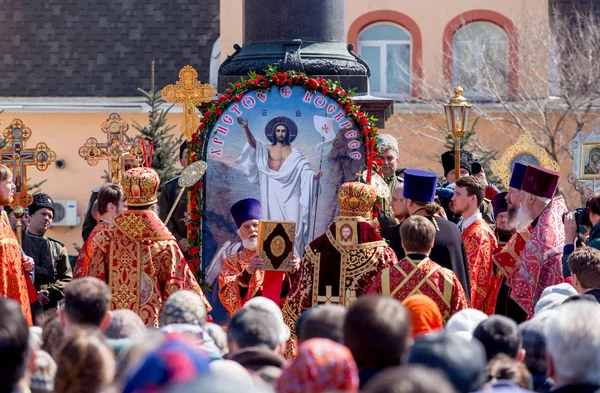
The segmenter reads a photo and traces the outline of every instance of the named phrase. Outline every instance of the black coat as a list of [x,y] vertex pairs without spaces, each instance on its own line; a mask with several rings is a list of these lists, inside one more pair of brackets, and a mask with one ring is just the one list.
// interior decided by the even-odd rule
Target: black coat
[[[445,219],[437,217],[426,217],[431,220],[435,220],[439,229],[436,233],[434,241],[434,245],[429,257],[433,261],[444,267],[453,271],[462,285],[467,298],[470,303],[470,285],[466,252],[462,238],[461,232],[455,224]],[[395,228],[390,245],[395,252],[399,260],[405,257],[400,237],[400,224]]]

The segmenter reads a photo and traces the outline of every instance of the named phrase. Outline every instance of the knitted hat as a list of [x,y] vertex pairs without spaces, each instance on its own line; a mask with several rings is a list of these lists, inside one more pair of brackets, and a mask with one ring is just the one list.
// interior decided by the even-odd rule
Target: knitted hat
[[28,207],[30,215],[34,215],[34,213],[41,209],[46,208],[52,211],[53,215],[55,214],[55,209],[53,201],[48,194],[44,193],[38,193],[33,195],[33,200],[32,204]]
[[187,324],[201,326],[205,324],[207,319],[207,312],[206,307],[202,299],[197,293],[187,290],[181,290],[172,294],[166,301],[160,316],[160,322],[161,326],[164,326],[172,324]]
[[42,350],[36,350],[33,355],[34,356],[33,367],[31,374],[30,388],[34,391],[52,393],[54,390],[54,384],[57,371],[57,365],[51,356],[46,352]]

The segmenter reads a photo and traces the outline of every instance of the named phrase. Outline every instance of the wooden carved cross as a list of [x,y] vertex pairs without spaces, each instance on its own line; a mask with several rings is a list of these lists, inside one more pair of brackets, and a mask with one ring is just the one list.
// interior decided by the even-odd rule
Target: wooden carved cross
[[195,113],[196,107],[213,100],[217,93],[215,88],[209,84],[202,84],[197,80],[198,74],[196,70],[188,64],[179,71],[179,79],[175,84],[171,84],[164,87],[161,93],[164,100],[168,102],[183,105],[184,109],[183,113],[185,118],[181,127],[182,134],[190,141],[193,134],[198,127],[199,123],[199,117]]
[[10,125],[4,130],[3,135],[7,142],[7,147],[0,151],[2,163],[10,168],[13,173],[13,181],[15,185],[13,208],[17,206],[28,207],[33,201],[33,197],[28,192],[26,171],[28,166],[34,166],[41,171],[45,171],[48,167],[56,158],[55,152],[50,149],[46,143],[42,142],[38,143],[34,149],[28,149],[25,144],[31,135],[31,130],[19,119],[14,119]]
[[111,182],[116,183],[120,182],[121,172],[125,169],[125,161],[133,161],[136,167],[141,165],[144,160],[144,156],[143,141],[141,137],[134,138],[132,142],[127,142],[126,135],[130,125],[125,121],[116,113],[112,113],[106,121],[102,123],[101,129],[107,136],[107,143],[101,143],[94,137],[88,138],[84,145],[79,148],[79,155],[87,161],[89,165],[93,166],[97,165],[100,160],[109,160],[109,175]]

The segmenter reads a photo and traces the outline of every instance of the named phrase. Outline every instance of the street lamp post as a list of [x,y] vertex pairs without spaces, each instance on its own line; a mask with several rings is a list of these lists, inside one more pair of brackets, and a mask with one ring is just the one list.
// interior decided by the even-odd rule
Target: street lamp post
[[463,95],[463,90],[459,82],[454,90],[455,94],[450,100],[448,104],[444,104],[445,113],[447,122],[448,131],[453,135],[455,150],[455,173],[456,179],[460,179],[460,140],[462,136],[467,128],[472,105],[468,103],[466,99]]

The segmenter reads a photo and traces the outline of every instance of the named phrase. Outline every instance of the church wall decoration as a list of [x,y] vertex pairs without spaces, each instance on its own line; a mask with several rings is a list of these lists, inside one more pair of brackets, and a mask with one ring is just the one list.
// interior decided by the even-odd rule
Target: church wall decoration
[[569,146],[573,153],[573,172],[568,176],[568,180],[578,192],[587,189],[594,193],[600,192],[600,119],[597,119],[590,133],[583,131],[579,132],[574,139],[570,141]]
[[527,165],[535,165],[558,172],[559,166],[544,149],[536,141],[530,134],[526,133],[521,135],[513,145],[506,149],[502,156],[492,164],[492,170],[502,181],[505,187],[508,188],[513,167],[517,162]]
[[[296,221],[295,255],[302,257],[305,246],[324,232],[337,214],[337,191],[342,183],[356,180],[367,167],[366,182],[370,184],[373,173],[380,173],[381,167],[375,162],[377,129],[374,118],[363,112],[346,91],[335,81],[309,77],[294,71],[282,72],[270,67],[263,75],[253,73],[234,84],[205,111],[197,131],[192,135],[191,146],[192,161],[203,160],[209,164],[205,177],[192,188],[190,201],[189,234],[191,264],[207,285],[215,285],[224,258],[239,251],[241,244],[228,210],[233,203],[245,198],[257,198],[263,206],[263,219]],[[277,156],[279,151],[270,150],[277,143],[291,147],[289,157]],[[219,302],[214,293],[211,302]]]

